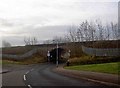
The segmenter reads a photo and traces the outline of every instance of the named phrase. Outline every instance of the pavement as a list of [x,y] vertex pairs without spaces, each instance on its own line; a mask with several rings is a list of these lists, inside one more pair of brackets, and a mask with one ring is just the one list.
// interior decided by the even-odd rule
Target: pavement
[[68,76],[79,79],[83,79],[94,82],[103,84],[111,86],[119,86],[120,88],[120,83],[119,78],[120,76],[118,75],[104,73],[92,72],[88,71],[84,71],[70,70],[62,68],[65,66],[63,65],[58,65],[60,66],[53,70],[56,72],[63,75]]

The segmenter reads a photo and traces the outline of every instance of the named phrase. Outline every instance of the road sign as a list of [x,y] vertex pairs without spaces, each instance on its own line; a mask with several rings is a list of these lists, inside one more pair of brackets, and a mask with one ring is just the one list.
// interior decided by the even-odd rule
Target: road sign
[[47,56],[49,57],[50,56],[50,52],[48,50]]

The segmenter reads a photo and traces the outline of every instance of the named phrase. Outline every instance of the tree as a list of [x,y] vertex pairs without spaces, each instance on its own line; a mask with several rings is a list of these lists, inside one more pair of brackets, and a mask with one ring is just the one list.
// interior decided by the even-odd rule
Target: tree
[[61,37],[55,36],[52,41],[54,41],[51,43],[65,43],[69,42],[67,38],[65,37],[67,36]]
[[24,37],[24,41],[25,45],[34,45],[38,43],[36,42],[38,42],[36,37]]
[[70,42],[77,42],[77,27],[73,26],[71,26],[69,31],[68,32],[68,38]]
[[2,42],[2,47],[11,47],[11,44],[8,42],[4,40]]
[[119,39],[118,26],[118,24],[113,24],[113,22],[111,22],[112,35],[113,39],[115,39],[115,40]]
[[44,43],[42,44],[52,44],[52,40],[46,40],[42,42]]

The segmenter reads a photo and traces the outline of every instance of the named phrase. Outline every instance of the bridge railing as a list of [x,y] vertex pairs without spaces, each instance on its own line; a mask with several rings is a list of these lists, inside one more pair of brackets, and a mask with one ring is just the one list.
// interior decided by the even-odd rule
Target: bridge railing
[[82,47],[82,51],[87,54],[91,55],[100,56],[120,56],[120,48],[91,48],[83,46]]

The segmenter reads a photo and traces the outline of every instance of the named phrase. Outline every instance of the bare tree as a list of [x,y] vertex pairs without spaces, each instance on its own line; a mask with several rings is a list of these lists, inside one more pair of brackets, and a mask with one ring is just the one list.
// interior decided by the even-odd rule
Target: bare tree
[[71,42],[77,42],[77,28],[75,26],[71,26],[69,31],[68,38]]
[[115,39],[115,40],[119,39],[118,28],[118,24],[113,24],[113,22],[111,22],[112,35],[113,39]]
[[30,37],[24,37],[24,41],[25,45],[30,45]]
[[2,42],[2,47],[11,47],[11,44],[8,42],[4,40]]
[[52,44],[53,41],[51,40],[46,40],[42,43],[45,44]]
[[67,38],[65,37],[67,36],[61,37],[55,36],[52,41],[54,42],[52,43],[65,43],[69,42]]
[[34,45],[38,43],[36,42],[38,42],[36,37],[24,37],[24,41],[25,45]]
[[32,37],[31,40],[31,44],[33,45],[37,44],[38,41],[36,37]]
[[77,30],[77,34],[78,42],[83,41],[84,41],[84,34],[82,28],[82,23]]
[[110,40],[111,33],[110,30],[110,26],[108,25],[107,24],[105,30],[106,30],[105,34],[106,36],[105,35],[106,40]]

